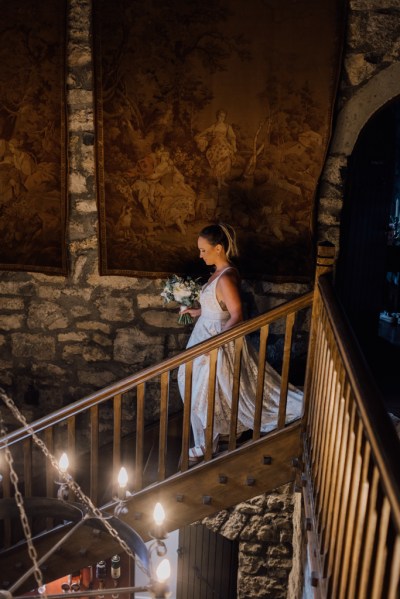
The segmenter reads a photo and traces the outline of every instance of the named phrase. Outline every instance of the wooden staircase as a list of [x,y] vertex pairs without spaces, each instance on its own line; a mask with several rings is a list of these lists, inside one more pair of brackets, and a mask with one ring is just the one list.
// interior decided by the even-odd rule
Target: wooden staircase
[[[153,524],[153,509],[156,502],[161,501],[167,514],[166,529],[171,532],[250,498],[272,490],[299,477],[298,465],[301,457],[301,422],[297,421],[284,430],[272,433],[254,443],[250,442],[232,452],[223,452],[211,461],[196,466],[183,473],[178,473],[161,482],[149,486],[130,497],[126,502],[127,513],[118,517],[148,541]],[[89,520],[86,525],[82,526],[47,560],[44,575],[47,580],[52,580],[73,570],[77,570],[121,551],[119,544],[103,529],[99,521]],[[14,546],[0,554],[1,571],[7,572],[10,581],[14,580],[31,565],[25,542]],[[69,523],[44,532],[35,538],[35,547],[39,555],[47,553],[65,534],[73,525]],[[19,517],[15,504],[11,502],[2,507],[8,516]],[[55,510],[57,506],[48,506],[34,503],[30,514],[28,501],[28,515],[38,514],[40,507]],[[18,591],[31,589],[35,582],[30,579]],[[104,511],[113,514],[114,505],[104,506]],[[0,519],[6,515],[2,510],[0,501]],[[63,515],[73,521],[73,515]]]
[[[60,524],[64,518],[57,510],[55,479],[59,479],[56,456],[67,450],[71,465],[68,471],[86,496],[107,515],[113,514],[118,491],[116,477],[121,465],[126,465],[131,475],[131,495],[126,502],[127,514],[120,514],[119,520],[129,525],[146,540],[152,527],[152,516],[155,503],[161,500],[167,515],[166,529],[174,530],[294,480],[299,473],[298,466],[301,456],[301,421],[286,425],[286,404],[292,355],[292,336],[298,322],[307,322],[313,295],[309,293],[260,316],[241,324],[174,357],[130,377],[30,424],[21,421],[22,427],[4,436],[0,441],[0,451],[12,451],[16,475],[22,485],[35,536],[35,546],[39,556],[46,554],[73,524]],[[111,556],[121,549],[115,539],[102,529],[101,523],[89,518],[46,562],[43,572],[47,581],[71,571]],[[210,355],[209,408],[204,462],[189,469],[191,383],[193,359],[205,353]],[[215,456],[212,452],[214,396],[218,348],[225,343],[234,343],[235,359],[232,396],[232,418],[229,438],[225,450]],[[0,500],[0,518],[3,522],[4,549],[0,553],[1,571],[7,573],[7,582],[15,581],[30,563],[26,542],[22,541],[18,521],[19,515],[8,500],[13,497],[12,477],[5,475],[3,482],[3,508]],[[261,432],[261,415],[269,330],[276,322],[283,333],[284,343],[279,412],[276,416],[276,430],[263,436]],[[237,412],[241,371],[241,354],[245,336],[251,335],[257,346],[259,356],[255,414],[250,438],[239,446],[237,439]],[[177,395],[176,372],[181,364],[185,364],[185,397],[181,419],[170,412]],[[146,424],[145,407],[150,401],[157,406],[159,417],[156,429],[150,431]],[[36,584],[31,576],[23,586],[27,590]],[[9,399],[8,406],[17,418],[22,418]],[[43,505],[47,505],[48,513],[44,526]],[[149,450],[152,454],[150,471],[148,465]],[[78,500],[70,490],[69,500]],[[48,502],[40,503],[40,496]],[[38,509],[41,516],[37,524]]]
[[[0,552],[0,580],[7,589],[32,564],[22,537],[12,486],[17,479],[23,490],[26,511],[34,531],[34,544],[40,558],[55,546],[75,522],[83,524],[41,566],[46,581],[119,552],[121,539],[135,552],[135,531],[148,540],[154,504],[161,500],[167,514],[166,529],[171,531],[292,481],[303,489],[311,578],[315,599],[398,599],[400,588],[400,500],[399,441],[355,340],[336,298],[329,277],[318,278],[314,293],[299,298],[224,333],[30,424],[21,422],[23,426],[0,438],[0,460],[11,450],[14,460],[11,474],[4,469],[0,515],[3,548]],[[232,342],[236,349],[230,434],[226,450],[212,456],[213,410],[209,408],[205,460],[189,470],[187,456],[190,440],[190,396],[193,359],[207,352],[210,358],[209,407],[213,405],[218,346]],[[309,311],[312,303],[312,316],[304,395],[304,416],[299,420],[286,424],[286,403],[290,369],[292,334],[301,311]],[[275,430],[263,436],[260,430],[261,408],[269,327],[278,320],[283,321],[284,341],[279,411]],[[256,405],[251,437],[239,445],[236,436],[242,344],[245,336],[257,334],[259,358]],[[71,502],[55,500],[56,456],[66,450],[72,459],[70,473],[93,504],[103,506],[96,516]],[[132,493],[125,502],[126,511],[116,514],[116,484],[112,477],[128,459],[134,478]],[[147,467],[149,432],[145,425],[145,399],[148,393],[152,401],[158,400],[159,425],[149,438],[155,467],[150,473]],[[186,383],[182,420],[169,413],[176,391],[176,370],[180,364],[186,364]],[[117,529],[119,541],[106,531],[104,517]],[[17,591],[32,589],[36,583],[31,576]],[[326,268],[328,249],[322,252],[321,269]],[[174,464],[181,453],[180,469],[171,467],[171,457]],[[106,459],[106,444],[111,443],[110,459]],[[132,424],[132,431],[126,437],[125,428]],[[37,515],[43,527],[34,527]],[[34,474],[41,471],[40,484]],[[44,443],[44,453],[36,447]]]

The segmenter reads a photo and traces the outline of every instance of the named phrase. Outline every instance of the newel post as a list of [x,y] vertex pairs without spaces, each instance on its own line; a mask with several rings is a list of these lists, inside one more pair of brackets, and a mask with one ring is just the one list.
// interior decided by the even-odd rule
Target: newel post
[[309,344],[308,350],[305,382],[304,391],[304,415],[303,420],[306,424],[308,415],[313,371],[316,353],[316,334],[318,322],[320,314],[320,299],[318,287],[318,280],[320,276],[333,270],[335,259],[335,254],[336,250],[335,245],[328,241],[318,243],[314,288],[314,295],[312,309]]

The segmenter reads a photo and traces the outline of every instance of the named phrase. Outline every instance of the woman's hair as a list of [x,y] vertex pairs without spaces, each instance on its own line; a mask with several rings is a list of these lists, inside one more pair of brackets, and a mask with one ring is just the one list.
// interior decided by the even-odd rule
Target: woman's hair
[[236,240],[236,233],[234,229],[230,224],[220,223],[206,226],[200,231],[199,236],[205,239],[213,246],[220,244],[224,247],[228,260],[239,255]]

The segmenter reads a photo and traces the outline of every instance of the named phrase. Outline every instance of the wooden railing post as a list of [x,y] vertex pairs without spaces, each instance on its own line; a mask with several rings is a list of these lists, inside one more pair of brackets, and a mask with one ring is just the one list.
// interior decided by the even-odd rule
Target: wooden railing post
[[318,281],[319,277],[328,272],[333,270],[333,266],[335,261],[335,254],[336,248],[331,242],[326,241],[318,244],[315,276],[314,289],[314,297],[312,307],[312,312],[309,343],[304,391],[304,422],[307,422],[312,377],[315,360],[315,341],[317,324],[319,316],[318,294]]

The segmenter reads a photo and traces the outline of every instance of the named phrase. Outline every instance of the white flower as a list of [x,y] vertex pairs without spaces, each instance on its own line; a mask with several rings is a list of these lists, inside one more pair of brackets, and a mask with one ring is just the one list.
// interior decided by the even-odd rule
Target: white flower
[[173,294],[175,299],[178,303],[182,303],[182,299],[183,300],[192,296],[193,291],[189,288],[183,283],[180,283],[174,287]]

